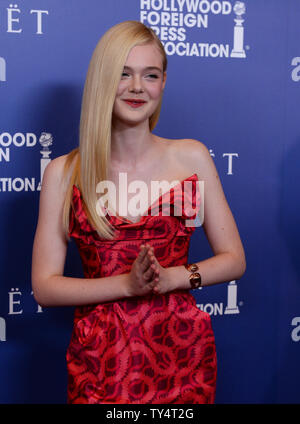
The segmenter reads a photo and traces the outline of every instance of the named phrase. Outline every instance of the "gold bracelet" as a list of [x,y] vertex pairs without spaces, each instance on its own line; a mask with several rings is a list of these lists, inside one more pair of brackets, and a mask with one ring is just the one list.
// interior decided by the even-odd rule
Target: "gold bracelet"
[[194,272],[197,271],[198,271],[198,265],[194,263],[195,264],[188,264],[184,265],[185,267],[191,274],[189,277],[190,285],[191,285],[191,289],[195,289],[201,287],[202,280],[199,272]]

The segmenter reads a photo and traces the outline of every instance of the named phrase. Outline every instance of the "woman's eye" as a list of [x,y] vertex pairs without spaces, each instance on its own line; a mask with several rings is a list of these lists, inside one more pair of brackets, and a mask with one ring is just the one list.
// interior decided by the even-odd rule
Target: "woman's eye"
[[151,78],[156,79],[159,77],[155,74],[149,74],[148,77]]
[[122,73],[122,77],[127,77],[130,75],[128,73],[124,72]]

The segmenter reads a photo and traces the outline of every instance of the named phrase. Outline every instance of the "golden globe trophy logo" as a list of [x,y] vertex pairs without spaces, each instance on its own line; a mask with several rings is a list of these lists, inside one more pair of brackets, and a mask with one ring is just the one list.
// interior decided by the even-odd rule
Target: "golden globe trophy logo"
[[[140,21],[154,30],[164,46],[167,55],[188,56],[220,58],[246,58],[246,54],[244,44],[244,16],[246,12],[246,7],[244,2],[240,1],[235,1],[234,5],[229,1],[209,0],[140,0]],[[212,40],[207,41],[205,31],[212,25],[219,25],[220,20],[213,19],[218,15],[224,16],[224,18],[232,20],[232,32],[228,34],[224,43],[216,42]],[[193,28],[200,29],[195,32]],[[196,35],[197,39],[191,39]]]
[[53,139],[52,134],[43,131],[39,139],[39,143],[41,144],[42,148],[40,152],[42,156],[40,160],[40,181],[37,190],[40,191],[41,189],[41,184],[44,172],[46,167],[51,160],[50,155],[52,153],[50,149],[49,151],[49,145],[50,147],[53,143]]
[[[0,133],[0,162],[13,162],[13,153],[14,149],[25,148],[31,149],[37,145],[37,139],[42,148],[40,151],[41,156],[40,159],[40,177],[38,180],[34,177],[21,177],[14,175],[15,176],[0,177],[0,192],[41,191],[41,184],[44,172],[46,167],[51,160],[50,156],[52,152],[49,148],[53,143],[53,137],[51,133],[46,132],[42,132],[39,138],[33,133],[28,133],[16,132],[14,135],[7,132]],[[15,167],[12,172],[16,173]]]

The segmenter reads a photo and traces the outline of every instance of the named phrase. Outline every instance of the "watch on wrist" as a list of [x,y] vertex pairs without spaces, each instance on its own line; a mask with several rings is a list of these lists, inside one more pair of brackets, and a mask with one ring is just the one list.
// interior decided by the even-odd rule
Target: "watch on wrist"
[[195,271],[198,271],[198,267],[197,264],[186,264],[185,267],[191,274],[189,277],[190,285],[191,285],[191,289],[195,289],[201,287],[202,280],[201,277],[200,273]]

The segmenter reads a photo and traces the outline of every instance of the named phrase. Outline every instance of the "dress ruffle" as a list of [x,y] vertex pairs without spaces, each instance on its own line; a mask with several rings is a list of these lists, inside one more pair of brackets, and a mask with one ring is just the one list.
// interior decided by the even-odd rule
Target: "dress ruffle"
[[[102,209],[106,217],[115,229],[115,240],[135,240],[142,239],[164,238],[169,234],[175,234],[178,236],[185,236],[190,235],[194,232],[195,228],[190,222],[196,219],[200,209],[200,191],[197,185],[198,178],[196,172],[162,195],[154,202],[149,207],[146,214],[142,216],[138,222],[133,222],[110,214],[109,211]],[[83,206],[83,201],[81,193],[77,186],[73,184],[73,210],[70,216],[69,236],[75,238],[84,239],[85,243],[90,244],[101,244],[104,242],[110,244],[114,244],[114,240],[109,240],[100,237],[94,228],[89,222]],[[188,188],[186,183],[189,181],[192,183]],[[188,220],[190,226],[185,226]]]

